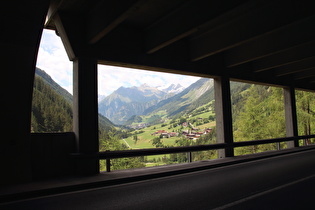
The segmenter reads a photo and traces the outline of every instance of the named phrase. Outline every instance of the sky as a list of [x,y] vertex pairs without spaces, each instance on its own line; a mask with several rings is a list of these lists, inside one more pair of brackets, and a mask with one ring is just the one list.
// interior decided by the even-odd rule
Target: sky
[[[201,77],[188,76],[150,71],[102,65],[98,65],[98,94],[106,96],[110,94],[122,86],[126,87],[139,86],[145,83],[153,87],[167,87],[172,84],[180,84],[185,87],[187,87],[199,79]],[[42,36],[38,54],[37,62],[36,66],[44,71],[51,76],[53,80],[57,82],[62,87],[72,94],[73,90],[72,73],[73,66],[71,61],[69,60],[60,38],[51,30],[44,30]]]

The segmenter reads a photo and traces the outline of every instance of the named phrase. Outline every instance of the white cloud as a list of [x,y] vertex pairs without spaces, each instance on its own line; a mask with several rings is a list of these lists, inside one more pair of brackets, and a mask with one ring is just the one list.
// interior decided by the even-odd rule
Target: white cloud
[[72,93],[72,62],[69,60],[60,38],[56,35],[54,31],[48,30],[44,30],[43,33],[39,49],[37,61],[36,66],[44,71],[51,76],[53,80],[54,80],[60,85],[71,93]]
[[[187,76],[176,74],[165,73],[127,68],[118,67],[114,66],[98,65],[98,82],[99,86],[98,90],[100,95],[108,95],[117,89],[122,86],[126,87],[137,86],[146,83],[151,86],[156,86],[167,87],[172,84],[180,84],[185,87],[187,87],[191,84],[199,79],[200,77]],[[42,69],[48,74],[61,86],[71,93],[73,92],[73,64],[69,60],[61,40],[55,33],[54,31],[44,29],[41,41],[36,66]]]
[[142,84],[146,83],[151,86],[156,87],[160,86],[167,87],[172,84],[180,84],[185,87],[187,87],[199,79],[201,77],[187,76],[183,75],[166,73],[134,69],[118,67],[114,66],[98,65],[98,90],[100,95],[108,95],[117,89],[122,86],[127,87],[135,86],[139,86]]

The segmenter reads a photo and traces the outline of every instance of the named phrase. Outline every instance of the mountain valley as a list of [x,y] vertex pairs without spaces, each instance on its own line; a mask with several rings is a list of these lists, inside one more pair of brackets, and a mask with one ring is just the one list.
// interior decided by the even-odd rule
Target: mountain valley
[[99,112],[116,124],[122,124],[127,125],[131,123],[131,118],[136,115],[154,115],[163,113],[161,117],[170,117],[180,113],[194,109],[198,106],[206,104],[213,99],[213,80],[204,78],[195,82],[195,83],[184,89],[181,85],[177,85],[171,84],[168,88],[161,90],[157,88],[148,86],[146,83],[138,87],[133,87],[129,88],[121,87],[105,98],[99,103]]
[[[212,79],[202,78],[184,89],[178,85],[171,85],[167,88],[158,88],[143,84],[138,87],[121,87],[99,102],[99,145],[100,151],[171,147],[210,144],[216,143],[216,118],[214,110],[214,88]],[[233,136],[235,142],[284,137],[285,131],[283,92],[282,88],[235,82],[231,82],[231,99],[233,123]],[[36,69],[36,74],[34,84],[32,114],[32,132],[61,132],[72,131],[72,95],[58,85],[50,76],[40,69]],[[121,169],[178,163],[187,161],[187,154],[170,154],[153,157],[142,157],[115,159],[111,161],[114,170]],[[314,94],[302,91],[296,91],[299,129],[299,135],[308,135],[313,133],[315,119]],[[249,154],[277,149],[277,144],[266,144],[235,148],[235,155]],[[193,152],[192,158],[194,161],[217,158],[217,151],[201,152]],[[106,163],[101,161],[101,170],[105,170]],[[306,139],[307,144],[314,143],[314,139]],[[281,143],[279,148],[286,148],[286,143]]]

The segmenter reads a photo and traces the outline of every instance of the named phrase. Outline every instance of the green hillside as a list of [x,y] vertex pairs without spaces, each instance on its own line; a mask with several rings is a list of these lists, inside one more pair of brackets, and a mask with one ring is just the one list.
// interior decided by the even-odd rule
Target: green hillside
[[31,127],[32,132],[63,132],[72,131],[72,118],[73,114],[72,112],[72,108],[68,101],[49,86],[47,84],[41,77],[35,76],[33,92],[32,111],[32,116]]
[[44,71],[38,68],[36,68],[35,74],[43,79],[43,81],[53,89],[56,93],[60,95],[64,98],[66,99],[69,104],[72,104],[72,96],[68,91],[63,88],[58,84]]
[[[72,95],[60,86],[44,71],[36,67],[36,73],[34,81],[33,92],[32,110],[31,131],[40,133],[45,132],[65,132],[72,131],[72,121],[73,116],[72,107]],[[104,131],[111,130],[115,125],[105,117],[99,114],[99,124],[100,130]]]

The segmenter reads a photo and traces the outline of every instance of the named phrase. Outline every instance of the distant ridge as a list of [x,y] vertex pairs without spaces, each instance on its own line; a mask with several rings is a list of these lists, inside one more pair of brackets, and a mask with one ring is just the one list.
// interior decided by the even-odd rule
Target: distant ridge
[[150,87],[150,86],[146,84],[142,84],[141,86],[137,87],[121,87],[108,96],[103,99],[99,104],[99,112],[104,116],[111,120],[113,123],[121,125],[125,123],[131,116],[136,115],[142,115],[143,111],[157,103],[166,95],[166,93],[154,87]]
[[151,114],[163,110],[167,112],[168,116],[172,116],[181,113],[181,112],[190,110],[202,105],[210,102],[213,98],[213,80],[206,78],[202,78],[192,84],[181,92],[171,97],[161,101],[155,105],[145,110],[144,114]]
[[143,115],[144,111],[151,107],[155,105],[159,102],[170,97],[171,97],[180,92],[185,88],[178,84],[173,84],[168,87],[164,89],[153,87],[145,83],[137,87],[136,86],[130,87],[121,87],[105,98],[99,102],[99,112],[106,117],[116,124],[125,124],[132,116],[139,115]]

